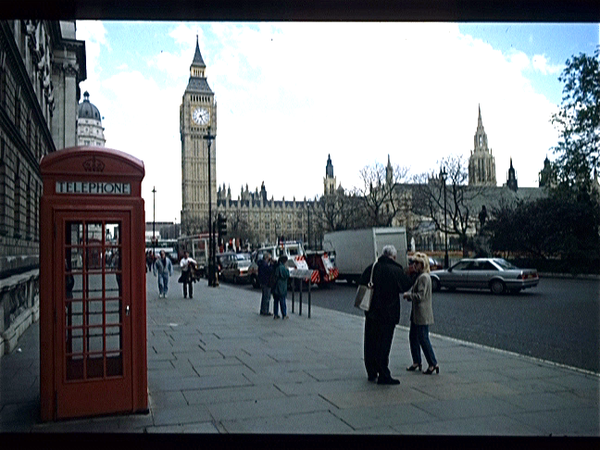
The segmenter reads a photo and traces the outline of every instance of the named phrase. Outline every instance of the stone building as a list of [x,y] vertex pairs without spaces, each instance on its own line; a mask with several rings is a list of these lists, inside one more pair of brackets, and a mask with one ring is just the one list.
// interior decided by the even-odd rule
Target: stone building
[[474,139],[474,148],[469,159],[468,174],[469,185],[474,186],[496,186],[496,176],[495,159],[492,154],[492,150],[488,146],[487,134],[486,134],[483,126],[480,107],[479,106],[478,123]]
[[79,96],[79,83],[86,79],[85,43],[75,39],[75,21],[0,20],[0,355],[13,350],[19,337],[30,324],[37,319],[39,303],[39,204],[42,192],[39,164],[42,157],[58,149],[76,145],[76,121]]
[[334,195],[336,191],[337,187],[336,183],[336,179],[334,175],[334,171],[333,166],[330,155],[328,157],[326,168],[326,174],[324,178],[324,195]]
[[[180,111],[180,129],[182,149],[182,199],[181,226],[183,234],[194,234],[208,231],[209,202],[214,213],[216,205],[216,158],[217,148],[215,139],[217,132],[217,105],[214,94],[209,85],[206,76],[206,66],[202,57],[197,39],[194,57],[190,69],[190,74],[188,84],[183,95]],[[210,174],[208,168],[209,160],[209,145],[210,147]],[[214,136],[209,141],[208,136]]]
[[297,201],[294,197],[291,201],[281,200],[269,199],[263,182],[261,189],[250,192],[247,185],[236,199],[232,199],[230,187],[226,189],[224,184],[217,194],[217,209],[220,214],[227,218],[228,228],[228,235],[236,237],[241,240],[242,245],[248,243],[255,246],[275,242],[280,239],[289,240],[298,240],[307,241],[311,217],[314,223],[314,211],[313,201],[307,200]]
[[95,146],[104,147],[106,142],[104,135],[104,129],[102,125],[102,118],[98,109],[98,108],[89,101],[89,94],[86,90],[84,94],[84,98],[83,102],[79,103],[77,119],[77,146]]
[[[247,185],[236,199],[232,199],[231,190],[224,185],[217,190],[216,164],[217,152],[216,140],[217,130],[217,105],[214,94],[209,85],[206,76],[206,70],[197,39],[194,57],[190,69],[190,75],[180,109],[180,127],[182,147],[182,196],[181,229],[182,234],[194,234],[208,231],[209,196],[214,218],[219,213],[227,218],[229,236],[235,237],[244,244],[259,245],[263,243],[271,243],[282,237],[291,240],[305,239],[310,223],[309,210],[313,202],[268,198],[264,182],[259,192],[258,187],[254,192],[250,192]],[[209,145],[208,134],[213,137],[210,141],[210,175],[208,171]]]

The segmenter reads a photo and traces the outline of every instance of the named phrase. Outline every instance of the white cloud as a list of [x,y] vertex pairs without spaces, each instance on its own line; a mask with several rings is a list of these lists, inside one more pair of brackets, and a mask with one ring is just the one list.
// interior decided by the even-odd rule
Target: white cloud
[[[181,147],[179,129],[179,107],[186,86],[198,32],[209,83],[218,101],[217,162],[217,183],[231,186],[233,198],[246,183],[252,191],[264,181],[270,196],[301,199],[322,194],[327,154],[331,154],[337,181],[347,188],[359,185],[359,170],[367,165],[386,164],[389,153],[393,165],[409,166],[412,174],[436,170],[436,162],[451,153],[469,156],[477,124],[477,107],[481,103],[483,121],[496,161],[498,183],[503,184],[511,156],[521,186],[534,186],[549,148],[556,143],[556,135],[548,121],[554,105],[534,91],[524,73],[532,65],[540,72],[553,70],[544,57],[531,60],[521,52],[505,56],[484,42],[460,34],[455,24],[385,23],[266,23],[237,24],[216,22],[198,27],[190,23],[174,25],[164,36],[176,44],[174,51],[152,49],[150,60],[128,62],[129,69],[108,75],[93,67],[88,77],[98,88],[97,97],[107,103],[100,109],[105,119],[107,145],[127,151],[146,162],[144,189],[147,217],[152,218],[152,187],[156,185],[157,221],[178,219],[181,206]],[[117,37],[107,36],[104,43],[96,37],[100,51],[107,50]],[[153,73],[167,74],[165,82],[153,78]],[[101,30],[96,26],[88,35],[102,37]],[[97,62],[88,55],[88,65]]]
[[532,59],[532,65],[535,70],[540,72],[545,75],[552,74],[557,74],[561,72],[564,66],[560,65],[556,65],[550,64],[545,55],[534,55]]

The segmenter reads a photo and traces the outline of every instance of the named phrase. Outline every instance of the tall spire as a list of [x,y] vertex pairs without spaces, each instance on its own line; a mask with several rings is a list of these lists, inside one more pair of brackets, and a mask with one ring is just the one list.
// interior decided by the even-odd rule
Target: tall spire
[[334,176],[333,171],[333,167],[330,155],[329,153],[326,168],[326,177],[331,178],[335,177]]
[[196,35],[196,45],[194,57],[192,64],[193,65],[197,66],[206,67],[201,54],[199,46],[198,35]]
[[391,164],[390,156],[388,153],[388,160],[386,168],[386,182],[391,185],[393,181],[394,177],[393,168]]

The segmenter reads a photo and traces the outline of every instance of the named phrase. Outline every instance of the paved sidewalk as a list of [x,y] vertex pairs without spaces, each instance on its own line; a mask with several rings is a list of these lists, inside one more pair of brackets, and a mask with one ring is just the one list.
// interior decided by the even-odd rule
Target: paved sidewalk
[[148,380],[150,413],[44,423],[39,423],[39,349],[38,324],[34,324],[21,339],[18,350],[0,359],[0,432],[197,433],[350,435],[355,434],[497,436],[539,436],[600,437],[600,380],[598,375],[435,335],[430,336],[440,365],[440,374],[429,376],[404,371],[411,362],[406,327],[397,327],[390,359],[391,372],[402,383],[398,386],[381,386],[368,382],[362,360],[363,318],[314,306],[309,319],[305,303],[302,317],[296,312],[285,321],[259,315],[259,291],[250,292],[224,284],[217,288],[209,288],[204,281],[195,284],[194,300],[183,299],[176,275],[171,280],[171,290],[167,299],[159,299],[155,278],[148,274]]

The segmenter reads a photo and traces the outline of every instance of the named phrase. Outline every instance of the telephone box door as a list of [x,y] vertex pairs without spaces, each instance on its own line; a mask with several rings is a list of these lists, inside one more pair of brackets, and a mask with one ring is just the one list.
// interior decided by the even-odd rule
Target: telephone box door
[[56,331],[55,337],[56,397],[56,416],[62,418],[132,410],[132,358],[130,304],[131,292],[131,267],[130,243],[131,237],[131,218],[129,212],[116,212],[98,211],[80,212],[55,211],[54,280],[65,280],[55,285],[55,309]]

